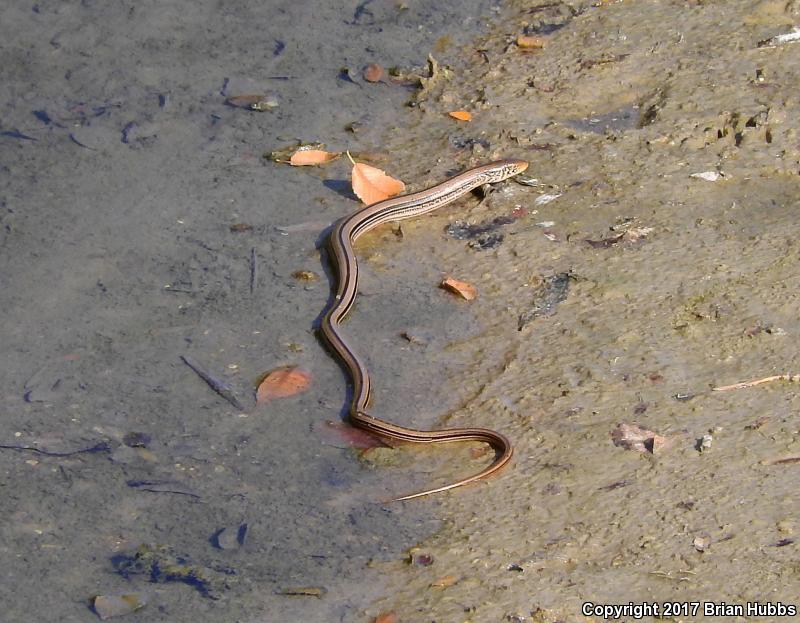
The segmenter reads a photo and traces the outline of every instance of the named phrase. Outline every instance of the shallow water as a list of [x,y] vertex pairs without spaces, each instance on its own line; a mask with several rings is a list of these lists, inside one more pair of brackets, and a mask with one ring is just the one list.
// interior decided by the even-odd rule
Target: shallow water
[[[266,161],[261,155],[297,139],[326,142],[332,149],[377,150],[387,125],[408,123],[407,88],[364,82],[360,71],[369,62],[406,67],[422,65],[433,47],[446,56],[447,36],[472,37],[492,14],[490,1],[402,5],[392,2],[99,3],[42,2],[5,8],[3,19],[2,145],[2,347],[0,433],[3,501],[0,543],[6,562],[0,589],[5,621],[96,621],[86,604],[93,595],[136,591],[148,594],[149,604],[129,620],[170,621],[354,620],[381,588],[377,578],[364,582],[369,562],[393,559],[440,525],[423,507],[384,506],[375,502],[410,485],[362,465],[345,441],[320,434],[326,420],[340,421],[346,404],[345,375],[316,339],[313,325],[329,296],[320,244],[326,225],[359,206],[344,189],[347,166],[302,170]],[[279,365],[300,365],[313,375],[310,391],[242,413],[217,396],[179,357],[191,356],[246,398],[260,374]],[[181,558],[209,581],[149,583],[154,564],[164,566]],[[384,319],[384,306],[350,329],[357,336],[367,325],[378,345],[398,339]],[[226,105],[226,96],[269,94],[279,105],[262,114]],[[245,523],[244,545],[219,550],[212,538],[223,527],[234,533]],[[281,591],[300,587],[325,588],[326,597],[281,595]],[[291,277],[296,270],[314,271],[321,278],[308,283]],[[149,561],[119,566],[144,546]],[[410,318],[417,312],[410,297],[403,297]],[[250,231],[230,231],[238,223],[251,224]],[[385,379],[396,360],[383,362]],[[105,443],[97,452],[78,452]],[[356,121],[358,135],[345,128]]]

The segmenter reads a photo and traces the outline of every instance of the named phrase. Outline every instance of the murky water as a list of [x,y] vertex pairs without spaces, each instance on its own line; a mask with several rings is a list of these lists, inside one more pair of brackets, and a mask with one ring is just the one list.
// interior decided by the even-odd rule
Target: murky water
[[[0,544],[5,562],[0,589],[5,621],[91,621],[97,618],[86,606],[93,595],[140,592],[150,603],[130,620],[165,621],[359,620],[361,610],[382,593],[376,576],[364,583],[370,561],[392,560],[440,525],[423,506],[383,506],[375,502],[410,485],[361,464],[345,440],[324,435],[325,421],[340,421],[346,397],[343,372],[317,341],[312,327],[329,296],[319,245],[326,225],[359,206],[344,189],[347,167],[303,171],[265,161],[263,153],[295,140],[324,141],[334,149],[377,150],[388,126],[409,124],[408,88],[364,82],[360,71],[369,62],[402,67],[421,65],[442,36],[473,37],[493,13],[489,1],[443,3],[323,2],[64,3],[47,1],[5,8],[3,15],[2,118],[2,351],[0,425],[2,492]],[[260,373],[280,365],[300,365],[313,375],[310,391],[242,413],[220,398],[179,357],[191,356],[242,396],[249,396]],[[357,336],[368,327],[377,348],[397,338],[385,318],[391,315],[388,301],[351,330]],[[226,105],[226,97],[256,93],[275,100],[278,108],[260,114]],[[321,276],[310,283],[291,277],[299,269]],[[396,358],[381,361],[383,378],[390,378]],[[405,311],[414,318],[413,297],[404,296]],[[300,587],[312,595],[286,596]]]

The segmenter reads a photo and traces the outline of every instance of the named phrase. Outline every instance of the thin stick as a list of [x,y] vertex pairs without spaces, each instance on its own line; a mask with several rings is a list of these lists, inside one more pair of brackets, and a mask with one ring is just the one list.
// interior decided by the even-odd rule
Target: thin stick
[[182,361],[210,386],[213,390],[227,401],[238,410],[244,411],[245,408],[233,392],[232,387],[220,379],[216,378],[195,359],[187,355],[180,355]]
[[255,247],[251,248],[250,267],[250,279],[249,283],[250,293],[252,294],[256,288],[257,282],[257,256]]
[[800,382],[800,375],[795,375],[784,374],[780,375],[775,375],[749,381],[745,381],[725,386],[721,386],[712,388],[712,391],[725,391],[750,387],[769,382],[781,380],[793,382]]

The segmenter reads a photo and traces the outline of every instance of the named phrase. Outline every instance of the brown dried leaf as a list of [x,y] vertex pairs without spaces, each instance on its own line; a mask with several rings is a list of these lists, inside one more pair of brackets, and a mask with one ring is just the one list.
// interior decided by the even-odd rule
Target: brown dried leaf
[[379,614],[374,620],[373,618],[373,623],[397,623],[399,619],[398,619],[397,615],[393,612],[386,612]]
[[337,158],[342,154],[315,149],[298,149],[290,158],[289,163],[293,166],[313,166],[323,164],[329,162]]
[[256,403],[260,405],[274,398],[279,398],[291,396],[306,390],[310,384],[311,379],[310,374],[293,366],[285,366],[270,371],[264,375],[258,386],[256,394]]
[[379,82],[382,78],[384,74],[384,70],[379,64],[371,63],[365,67],[363,74],[365,80],[372,83]]
[[440,287],[460,296],[466,300],[472,300],[476,298],[478,294],[477,289],[472,284],[449,277],[441,282]]
[[669,446],[671,440],[652,431],[640,427],[634,424],[620,423],[611,433],[611,435],[614,445],[640,452],[647,452],[654,453],[662,451]]
[[469,121],[472,119],[472,115],[470,112],[463,110],[453,111],[447,113],[451,117],[461,121]]
[[703,534],[695,537],[693,541],[693,546],[697,551],[702,552],[708,549],[711,544],[711,538],[708,534]]
[[354,193],[368,206],[398,194],[406,190],[403,182],[389,176],[383,171],[375,167],[361,163],[354,163],[351,175],[351,182]]

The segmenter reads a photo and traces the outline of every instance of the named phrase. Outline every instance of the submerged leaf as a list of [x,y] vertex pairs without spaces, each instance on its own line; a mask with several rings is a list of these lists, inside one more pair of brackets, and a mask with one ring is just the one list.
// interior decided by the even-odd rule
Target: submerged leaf
[[291,396],[306,390],[310,384],[311,377],[309,373],[292,366],[286,366],[272,370],[264,375],[258,386],[256,394],[256,401],[257,405],[261,405],[271,399]]
[[289,163],[293,166],[313,166],[326,163],[338,158],[341,154],[334,152],[329,152],[317,149],[298,149],[290,158]]
[[383,68],[379,65],[374,63],[370,63],[364,70],[363,75],[365,80],[372,83],[378,82],[382,79],[384,72]]
[[350,447],[363,450],[379,447],[387,447],[386,443],[378,437],[374,436],[363,430],[344,423],[327,420],[327,421],[313,424],[312,430],[319,435],[323,444],[329,446],[343,448]]

